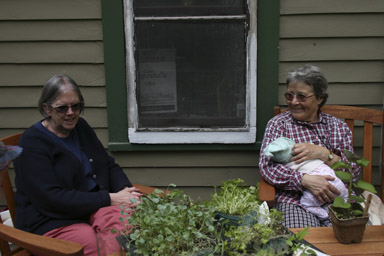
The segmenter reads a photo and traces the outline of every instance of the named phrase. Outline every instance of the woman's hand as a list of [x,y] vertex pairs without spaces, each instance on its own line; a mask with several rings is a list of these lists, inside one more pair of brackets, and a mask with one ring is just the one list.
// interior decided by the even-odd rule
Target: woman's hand
[[291,161],[293,161],[297,164],[298,164],[307,160],[315,159],[319,159],[324,161],[325,163],[328,159],[329,151],[327,148],[309,143],[298,143],[293,146],[292,152],[293,158],[292,156]]
[[137,206],[140,202],[140,198],[142,195],[137,188],[133,187],[128,187],[130,188],[125,188],[120,191],[116,193],[110,193],[111,203],[112,206],[121,206],[125,208],[133,208]]
[[293,161],[297,164],[301,163],[307,160],[318,159],[322,160],[323,161],[329,166],[331,166],[336,162],[340,160],[340,156],[333,154],[333,159],[329,160],[330,151],[327,148],[309,143],[298,143],[293,146],[292,152],[293,158],[292,156],[291,161]]
[[324,176],[316,175],[310,175],[306,174],[302,177],[302,181],[301,183],[304,188],[308,190],[317,198],[319,202],[324,203],[328,202],[329,203],[333,202],[334,198],[334,194],[340,195],[340,191],[338,189],[328,182],[330,180],[334,180],[335,178],[329,175]]

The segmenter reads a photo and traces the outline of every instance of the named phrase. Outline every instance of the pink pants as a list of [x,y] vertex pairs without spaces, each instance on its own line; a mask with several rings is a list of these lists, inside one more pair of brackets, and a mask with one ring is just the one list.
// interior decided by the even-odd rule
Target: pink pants
[[[50,231],[44,234],[44,236],[51,237],[74,242],[81,244],[84,248],[84,256],[97,256],[97,245],[96,234],[100,240],[100,238],[105,239],[114,238],[116,235],[116,233],[108,232],[99,232],[107,229],[109,230],[113,228],[120,231],[127,228],[126,225],[128,223],[121,223],[120,218],[122,216],[120,207],[116,206],[110,206],[102,208],[90,216],[90,224],[83,223],[79,223],[68,226],[61,227]],[[111,248],[107,248],[112,252],[118,250],[119,246],[117,243],[111,244]],[[132,214],[132,211],[127,214]],[[126,218],[129,215],[125,215]]]

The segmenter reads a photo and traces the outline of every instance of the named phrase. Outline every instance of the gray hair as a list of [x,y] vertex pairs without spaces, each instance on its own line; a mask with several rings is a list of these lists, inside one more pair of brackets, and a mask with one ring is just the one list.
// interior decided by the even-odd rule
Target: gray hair
[[286,82],[287,86],[291,83],[299,82],[303,82],[308,85],[313,89],[314,93],[318,99],[323,99],[322,103],[318,106],[321,108],[326,102],[328,97],[327,89],[328,87],[328,83],[324,75],[320,72],[320,68],[312,65],[308,64],[304,66],[291,71],[288,75]]
[[68,76],[66,75],[54,75],[46,82],[43,88],[38,104],[38,108],[40,113],[45,117],[49,117],[45,112],[43,106],[45,104],[49,107],[53,101],[59,96],[70,86],[77,94],[81,103],[84,104],[84,99],[80,90],[78,86],[74,80]]

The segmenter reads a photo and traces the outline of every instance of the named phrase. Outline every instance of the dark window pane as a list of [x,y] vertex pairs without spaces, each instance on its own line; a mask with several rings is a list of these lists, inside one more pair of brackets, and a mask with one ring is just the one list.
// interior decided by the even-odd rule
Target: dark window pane
[[241,15],[246,13],[246,7],[245,0],[134,0],[134,10],[135,16],[185,16],[183,15],[192,16],[215,15]]
[[144,21],[136,22],[135,27],[136,60],[137,64],[137,97],[140,128],[153,128],[184,127],[199,128],[203,127],[212,128],[220,127],[224,128],[245,127],[246,64],[246,36],[245,21],[234,20],[218,22],[206,21],[172,21]]

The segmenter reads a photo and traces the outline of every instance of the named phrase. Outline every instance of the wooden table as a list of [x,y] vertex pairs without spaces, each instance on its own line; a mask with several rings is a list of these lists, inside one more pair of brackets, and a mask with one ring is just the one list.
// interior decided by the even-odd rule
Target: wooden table
[[[117,252],[113,253],[108,255],[109,256],[119,256],[123,255],[123,252]],[[124,254],[125,256],[125,251]]]
[[[310,228],[307,235],[304,239],[315,246],[320,250],[329,255],[346,256],[367,255],[384,256],[384,225],[379,226],[367,226],[364,235],[362,243],[342,244],[338,242],[334,235],[332,227],[326,227]],[[291,231],[297,233],[304,228],[292,228]]]

